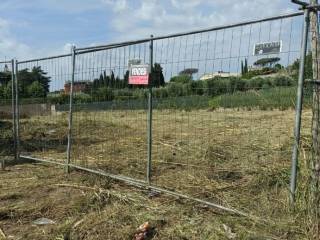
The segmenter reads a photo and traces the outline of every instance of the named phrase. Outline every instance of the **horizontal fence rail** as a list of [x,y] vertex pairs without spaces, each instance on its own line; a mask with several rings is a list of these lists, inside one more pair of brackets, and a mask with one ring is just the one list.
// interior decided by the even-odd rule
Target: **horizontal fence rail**
[[[187,32],[91,47],[75,48],[68,54],[16,62],[16,80],[17,98],[12,105],[18,119],[13,121],[17,127],[13,136],[18,136],[18,149],[21,158],[60,165],[99,174],[180,197],[189,198],[197,202],[242,215],[263,215],[267,208],[264,198],[267,192],[272,194],[271,198],[285,201],[287,189],[290,164],[295,111],[296,93],[303,21],[303,11],[279,16]],[[129,67],[133,64],[147,64],[151,69],[149,86],[135,86],[129,84]],[[311,116],[312,90],[308,84],[304,85],[305,95],[302,129],[304,137]],[[278,42],[282,49],[264,54],[254,49],[256,44]]]

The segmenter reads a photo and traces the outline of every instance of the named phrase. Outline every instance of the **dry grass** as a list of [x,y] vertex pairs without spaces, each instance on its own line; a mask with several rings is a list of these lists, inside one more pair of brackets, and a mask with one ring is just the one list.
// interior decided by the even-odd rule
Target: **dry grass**
[[[56,167],[40,165],[21,165],[7,168],[6,172],[0,172],[0,185],[1,189],[0,200],[1,204],[0,211],[0,227],[8,239],[90,239],[132,239],[136,228],[144,222],[149,221],[156,230],[156,234],[153,239],[228,239],[228,235],[224,230],[223,225],[229,226],[239,239],[305,239],[297,223],[287,215],[282,218],[286,220],[277,224],[258,224],[247,219],[228,215],[217,212],[204,206],[161,195],[148,199],[148,192],[122,185],[100,177],[72,171],[71,175],[66,176],[62,170]],[[57,223],[53,225],[37,226],[33,225],[33,221],[41,217],[45,217],[53,220]]]
[[[99,239],[102,227],[106,230],[103,234],[118,234],[123,231],[126,237],[117,239],[127,239],[130,231],[145,220],[163,221],[156,218],[161,215],[167,220],[164,228],[156,239],[224,239],[225,235],[220,225],[225,222],[236,232],[239,239],[307,239],[303,225],[302,203],[301,210],[294,214],[288,210],[288,186],[291,154],[294,110],[281,111],[277,110],[271,111],[218,110],[214,111],[199,110],[195,111],[155,110],[153,126],[153,183],[160,186],[244,211],[267,220],[269,224],[261,225],[249,220],[214,214],[211,210],[194,207],[161,197],[161,201],[170,203],[159,205],[158,200],[140,199],[140,193],[126,188],[124,194],[133,194],[138,200],[124,203],[116,196],[112,201],[112,208],[105,209],[105,205],[98,209],[90,210],[85,225],[78,225],[80,233],[91,232],[87,236],[78,235],[79,239]],[[145,179],[147,149],[146,148],[146,113],[142,111],[111,111],[109,112],[84,112],[75,114],[73,131],[74,141],[72,156],[73,163],[92,168],[104,170],[110,173],[120,174],[141,179]],[[34,156],[64,161],[66,155],[65,150],[67,138],[67,114],[57,115],[23,120],[21,125],[22,145],[25,153]],[[304,116],[302,153],[300,158],[303,168],[308,157],[311,112],[306,111]],[[84,189],[72,189],[77,192]],[[101,239],[113,239],[109,236]],[[146,203],[151,206],[146,209]]]

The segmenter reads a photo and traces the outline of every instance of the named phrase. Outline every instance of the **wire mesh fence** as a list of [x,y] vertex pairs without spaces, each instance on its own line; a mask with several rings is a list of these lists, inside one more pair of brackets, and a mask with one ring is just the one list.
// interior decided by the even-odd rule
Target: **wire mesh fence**
[[17,62],[17,78],[19,93],[19,117],[20,151],[21,155],[48,159],[63,162],[65,162],[67,145],[68,121],[68,113],[56,111],[55,105],[63,103],[69,100],[67,92],[66,94],[68,82],[71,78],[71,62],[69,56],[56,58],[23,62]]
[[4,167],[4,160],[8,159],[12,159],[14,156],[15,143],[14,138],[14,107],[13,108],[14,102],[14,90],[13,77],[12,79],[13,73],[13,63],[10,61],[0,62],[0,97],[1,95],[0,104],[0,130],[1,128],[0,135],[0,165]]
[[[74,70],[71,54],[49,58],[17,62],[17,78],[19,94],[19,135],[21,156],[49,160],[59,163],[67,161],[69,148],[71,165],[129,178],[155,186],[202,200],[261,214],[268,209],[271,200],[286,202],[293,137],[293,132],[302,25],[301,12],[279,17],[221,27],[190,33],[172,35],[104,46],[76,49]],[[136,64],[151,64],[152,107],[148,101],[149,87],[129,85],[129,66]],[[305,90],[303,137],[309,137],[306,132],[310,129],[312,89],[306,85]],[[278,44],[279,50],[266,53],[259,52],[258,44]],[[148,125],[152,120],[152,139],[148,138]],[[148,166],[151,167],[151,179],[148,179]]]
[[[72,162],[81,166],[103,170],[115,174],[119,174],[144,180],[146,155],[147,152],[146,145],[147,102],[143,95],[139,99],[132,93],[139,94],[139,92],[129,88],[128,81],[128,62],[132,59],[138,59],[144,63],[149,63],[149,47],[147,43],[140,44],[76,55],[76,68],[74,88],[74,118],[72,132],[73,143],[72,148]],[[78,91],[82,86],[84,90]]]

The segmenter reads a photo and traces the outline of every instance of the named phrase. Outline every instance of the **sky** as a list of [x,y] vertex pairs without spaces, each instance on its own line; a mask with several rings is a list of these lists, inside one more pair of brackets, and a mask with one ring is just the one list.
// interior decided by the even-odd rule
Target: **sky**
[[155,36],[207,27],[218,26],[223,24],[277,15],[296,11],[298,7],[287,0],[244,0],[240,1],[234,0],[1,0],[0,5],[0,58],[5,59],[17,58],[23,60],[60,54],[69,52],[72,43],[79,47],[92,46],[99,44],[106,44],[112,42],[143,38],[151,35]]

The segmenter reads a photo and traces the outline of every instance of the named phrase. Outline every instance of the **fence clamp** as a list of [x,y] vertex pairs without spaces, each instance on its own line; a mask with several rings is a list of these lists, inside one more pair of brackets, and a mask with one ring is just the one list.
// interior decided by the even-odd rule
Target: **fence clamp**
[[309,3],[298,0],[292,0],[292,4],[293,3],[297,4],[301,6],[300,10],[304,10],[307,9],[313,11],[319,11],[320,9],[320,5],[316,4],[309,4]]
[[320,85],[320,80],[315,80],[307,79],[306,82],[307,83],[318,85]]

